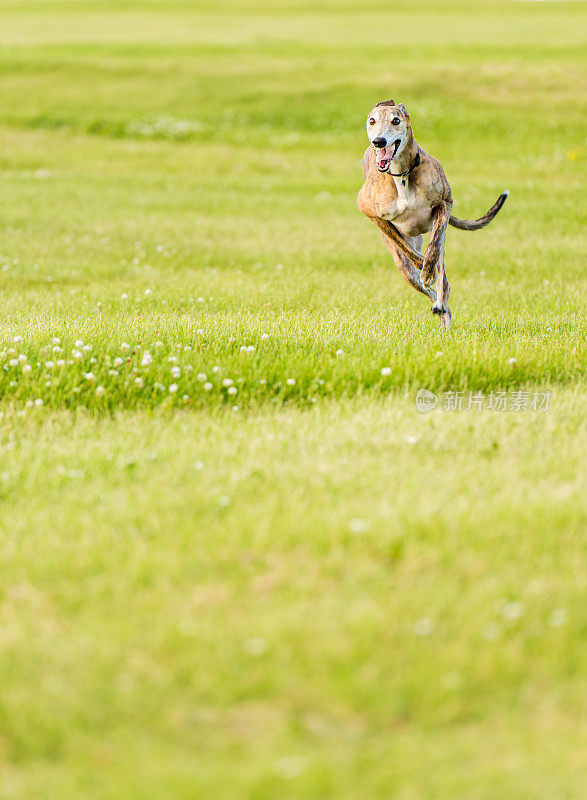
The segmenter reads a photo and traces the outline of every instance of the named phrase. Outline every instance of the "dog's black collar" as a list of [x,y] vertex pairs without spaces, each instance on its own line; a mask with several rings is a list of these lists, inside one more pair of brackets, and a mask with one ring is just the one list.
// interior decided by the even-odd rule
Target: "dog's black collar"
[[419,151],[413,163],[409,169],[405,172],[396,174],[392,173],[387,173],[394,177],[400,177],[403,179],[401,184],[405,186],[406,182],[405,180],[414,169],[419,165],[421,160]]

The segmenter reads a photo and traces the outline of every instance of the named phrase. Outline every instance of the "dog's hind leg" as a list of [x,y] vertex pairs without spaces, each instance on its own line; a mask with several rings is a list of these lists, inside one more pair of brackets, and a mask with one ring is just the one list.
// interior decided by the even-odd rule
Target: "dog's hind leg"
[[450,288],[446,275],[444,260],[445,242],[446,232],[452,206],[452,203],[443,203],[434,210],[434,218],[430,241],[426,250],[424,258],[424,263],[421,274],[423,283],[430,286],[437,272],[436,297],[431,310],[440,316],[441,326],[446,329],[450,327],[452,315],[448,303]]
[[450,286],[446,274],[444,260],[444,243],[443,241],[441,255],[438,264],[438,273],[436,287],[437,298],[432,307],[432,312],[439,315],[441,324],[444,329],[449,329],[451,322],[452,314],[449,307],[448,302],[450,291]]
[[[407,283],[415,289],[425,295],[434,302],[436,301],[436,293],[431,287],[427,287],[422,283],[419,270],[414,265],[410,259],[399,249],[395,242],[391,239],[382,231],[382,235],[385,242],[390,251],[400,273]],[[408,238],[408,242],[415,252],[420,252],[422,246],[423,240],[422,236],[412,238]]]
[[425,252],[421,274],[423,283],[428,286],[433,283],[436,274],[437,268],[440,269],[440,265],[443,257],[444,243],[446,231],[449,221],[452,204],[447,202],[442,202],[432,211],[432,218],[433,222],[430,234],[430,240]]

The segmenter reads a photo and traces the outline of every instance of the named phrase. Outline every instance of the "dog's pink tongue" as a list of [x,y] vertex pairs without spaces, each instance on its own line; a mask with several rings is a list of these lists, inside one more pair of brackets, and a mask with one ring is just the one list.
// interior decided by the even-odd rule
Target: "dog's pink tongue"
[[389,160],[391,148],[375,148],[376,159],[376,163],[378,166],[382,164],[381,163]]

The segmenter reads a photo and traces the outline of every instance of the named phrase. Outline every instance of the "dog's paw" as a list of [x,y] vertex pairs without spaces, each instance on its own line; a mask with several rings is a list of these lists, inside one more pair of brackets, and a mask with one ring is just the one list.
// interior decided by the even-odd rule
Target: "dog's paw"
[[435,301],[432,306],[432,313],[440,315],[445,314],[448,312],[448,307],[443,304],[438,302],[439,301]]
[[424,286],[427,287],[431,286],[434,281],[435,277],[436,270],[434,265],[428,265],[425,260],[421,272],[421,279]]
[[449,330],[451,326],[452,314],[448,307],[446,313],[442,314],[440,318],[441,327],[445,330]]

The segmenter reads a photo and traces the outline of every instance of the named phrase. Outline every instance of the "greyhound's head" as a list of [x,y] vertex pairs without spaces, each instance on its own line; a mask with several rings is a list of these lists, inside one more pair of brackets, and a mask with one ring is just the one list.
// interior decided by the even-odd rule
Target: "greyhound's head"
[[368,116],[366,126],[369,139],[375,151],[377,170],[383,173],[388,172],[391,162],[399,156],[409,139],[411,134],[410,117],[403,104],[396,105],[393,100],[388,100],[376,104]]

